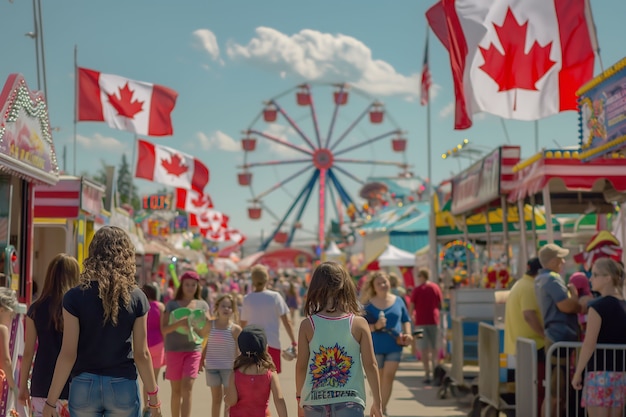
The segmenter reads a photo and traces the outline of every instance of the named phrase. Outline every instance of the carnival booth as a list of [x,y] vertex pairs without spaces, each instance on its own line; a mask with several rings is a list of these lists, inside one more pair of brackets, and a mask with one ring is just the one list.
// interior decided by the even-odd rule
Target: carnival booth
[[[32,296],[33,211],[34,189],[37,184],[55,185],[59,177],[57,161],[49,122],[46,102],[42,94],[29,89],[22,75],[18,74],[10,74],[0,94],[0,273],[2,273],[0,285],[12,287],[18,294],[20,304],[10,329],[11,335],[9,346],[15,379],[18,380],[18,364],[23,351],[23,316]],[[15,408],[14,397],[6,388],[0,400],[0,415],[8,415],[7,410]]]
[[22,75],[13,73],[8,78],[0,95],[0,103],[2,110],[0,117],[0,191],[0,244],[2,252],[2,271],[6,276],[6,284],[17,291],[22,302],[29,303],[31,298],[32,285],[33,208],[35,184],[55,185],[60,177],[48,117],[47,106],[42,93],[30,91]]
[[42,289],[48,264],[58,253],[66,253],[75,256],[82,268],[83,261],[88,255],[88,249],[98,224],[102,223],[102,198],[105,191],[105,187],[84,177],[61,176],[58,183],[52,187],[40,185],[35,187],[34,222],[34,238],[33,280]]
[[[626,162],[621,155],[615,154],[583,162],[579,151],[563,150],[545,150],[516,166],[516,175],[519,179],[518,185],[509,196],[509,202],[521,204],[528,203],[533,207],[542,204],[546,218],[550,218],[556,213],[562,214],[571,213],[596,213],[600,223],[603,215],[615,212],[614,203],[620,203],[626,200]],[[557,237],[552,223],[547,222],[546,240],[553,243]],[[529,246],[535,249],[540,245],[535,236]],[[521,258],[526,259],[531,254],[521,253]],[[603,225],[599,223],[596,227],[603,229]],[[568,247],[568,242],[563,242],[564,246]]]
[[[449,292],[449,311],[452,318],[463,317],[467,320],[488,320],[495,321],[499,310],[497,304],[501,303],[496,298],[496,290],[506,288],[511,277],[510,261],[512,257],[510,223],[511,209],[507,203],[506,196],[513,186],[513,167],[519,162],[521,153],[519,146],[500,146],[459,174],[451,179],[451,194],[449,204],[449,209],[452,221],[446,226],[454,226],[463,232],[461,236],[444,236],[439,226],[436,237],[443,248],[439,256],[443,271],[444,283]],[[471,240],[470,235],[470,218],[483,215],[485,219],[484,224],[485,235],[483,239]],[[492,230],[493,212],[499,213],[501,226],[499,232]],[[453,265],[448,263],[448,254],[452,254]],[[524,207],[518,207],[518,213],[524,213]],[[436,220],[441,221],[443,216],[439,212]],[[479,244],[483,249],[483,254],[478,253]],[[456,285],[461,283],[469,285]]]

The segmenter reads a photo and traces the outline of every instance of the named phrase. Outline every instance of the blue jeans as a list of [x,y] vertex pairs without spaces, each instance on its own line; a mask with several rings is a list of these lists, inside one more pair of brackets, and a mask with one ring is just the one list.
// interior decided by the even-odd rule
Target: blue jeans
[[82,373],[72,379],[70,386],[69,399],[69,409],[71,417],[140,417],[140,399],[137,381],[124,378],[95,375],[90,373]]
[[334,404],[319,406],[314,406],[304,405],[304,417],[364,417],[364,407],[358,403],[352,402],[343,402]]

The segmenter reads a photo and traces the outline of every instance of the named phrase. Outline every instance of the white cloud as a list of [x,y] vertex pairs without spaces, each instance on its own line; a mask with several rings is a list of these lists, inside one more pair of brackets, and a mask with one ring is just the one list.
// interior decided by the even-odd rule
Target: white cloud
[[439,113],[439,117],[443,119],[446,118],[454,113],[455,109],[455,102],[450,102],[442,108]]
[[230,41],[225,51],[231,59],[246,61],[274,71],[282,77],[291,76],[310,81],[339,82],[346,81],[363,90],[375,95],[414,98],[419,96],[421,75],[417,73],[406,75],[398,73],[390,63],[373,58],[371,50],[363,43],[355,38],[340,34],[335,35],[307,29],[290,36],[268,27],[257,27],[256,36],[249,41],[246,46]]
[[241,145],[228,135],[218,130],[214,132],[209,136],[202,132],[198,132],[196,135],[200,144],[201,148],[204,150],[216,149],[225,151],[230,152],[237,152],[241,150]]
[[81,145],[84,149],[93,150],[113,152],[117,153],[122,152],[127,152],[130,147],[117,139],[110,137],[106,137],[98,133],[94,133],[93,137],[88,137],[81,135],[77,135],[77,143]]
[[223,64],[223,62],[220,58],[220,49],[215,34],[211,31],[207,29],[197,29],[192,34],[195,39],[195,46],[207,52],[213,61],[217,61]]

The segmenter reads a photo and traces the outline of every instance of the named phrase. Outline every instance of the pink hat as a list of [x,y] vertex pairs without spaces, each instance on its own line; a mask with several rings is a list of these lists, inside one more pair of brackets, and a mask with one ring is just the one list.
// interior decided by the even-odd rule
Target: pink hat
[[577,288],[578,294],[580,296],[584,296],[591,295],[589,280],[585,274],[581,272],[576,272],[570,276],[569,281],[572,284]]
[[181,282],[186,279],[191,279],[197,281],[199,281],[199,275],[194,271],[190,270],[184,272],[180,279]]

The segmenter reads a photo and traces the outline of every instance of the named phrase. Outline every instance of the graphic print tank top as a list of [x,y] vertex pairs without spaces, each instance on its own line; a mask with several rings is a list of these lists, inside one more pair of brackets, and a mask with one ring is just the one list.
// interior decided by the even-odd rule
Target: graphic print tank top
[[366,398],[360,346],[352,335],[351,329],[354,316],[352,314],[339,317],[329,317],[318,314],[310,317],[314,332],[313,337],[309,345],[309,358],[305,380],[301,395],[301,404],[314,406],[348,402],[355,402],[365,407]]

